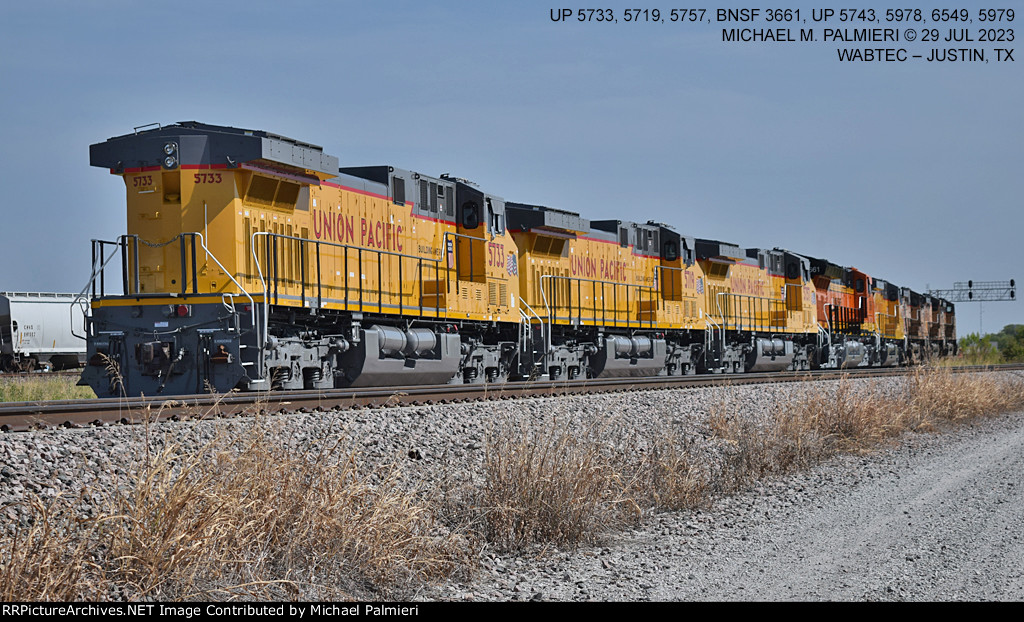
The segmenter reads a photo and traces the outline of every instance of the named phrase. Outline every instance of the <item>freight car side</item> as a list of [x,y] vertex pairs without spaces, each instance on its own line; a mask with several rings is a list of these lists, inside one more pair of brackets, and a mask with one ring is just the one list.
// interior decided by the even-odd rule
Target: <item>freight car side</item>
[[0,372],[31,371],[38,368],[59,370],[80,367],[85,360],[86,342],[72,333],[76,330],[81,335],[85,329],[84,309],[74,304],[75,294],[60,293],[12,292],[0,292]]

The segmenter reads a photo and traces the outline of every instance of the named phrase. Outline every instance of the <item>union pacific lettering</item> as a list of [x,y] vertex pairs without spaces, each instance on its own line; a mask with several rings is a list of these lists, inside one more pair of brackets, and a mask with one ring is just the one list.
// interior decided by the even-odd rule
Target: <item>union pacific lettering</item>
[[573,276],[584,278],[595,278],[597,275],[597,260],[593,258],[581,256],[574,256],[572,259],[572,272]]
[[612,260],[598,259],[582,256],[574,256],[571,262],[572,275],[579,278],[588,278],[597,280],[616,281],[626,283],[628,275],[627,270],[628,266],[625,262]]
[[748,276],[733,276],[730,280],[731,288],[731,292],[735,294],[758,296],[764,296],[764,283],[756,278]]
[[331,213],[313,210],[312,215],[314,234],[316,238],[345,244],[355,243],[355,216],[338,213]]
[[391,251],[402,252],[403,246],[401,238],[403,227],[389,222],[360,218],[357,224],[356,216],[315,210],[312,213],[314,235],[317,239],[344,244],[358,244],[365,247]]
[[397,225],[387,222],[379,221],[369,222],[364,217],[361,221],[361,243],[365,246],[384,250],[403,251],[400,235],[403,229],[401,225]]

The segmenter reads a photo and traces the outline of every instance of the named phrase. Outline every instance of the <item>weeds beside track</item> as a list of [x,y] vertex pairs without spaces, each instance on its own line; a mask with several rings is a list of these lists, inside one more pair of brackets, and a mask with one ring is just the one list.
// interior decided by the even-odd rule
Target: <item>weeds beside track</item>
[[337,436],[313,439],[300,448],[282,441],[281,424],[259,416],[243,435],[222,434],[202,444],[183,444],[180,427],[172,434],[164,425],[146,425],[144,449],[124,460],[130,466],[113,490],[82,491],[78,498],[25,498],[19,512],[26,519],[0,539],[0,598],[11,600],[298,598],[409,598],[421,586],[471,572],[481,550],[491,548],[515,553],[541,546],[571,547],[595,542],[653,512],[703,507],[756,481],[812,465],[839,452],[867,452],[907,431],[935,430],[953,422],[1024,408],[1024,377],[1007,374],[954,374],[947,370],[919,370],[895,390],[844,380],[795,386],[788,398],[753,411],[724,389],[722,399],[711,406],[701,429],[684,429],[668,420],[659,429],[639,429],[621,415],[605,416],[582,428],[566,425],[570,413],[552,412],[541,421],[510,417],[490,423],[478,472],[467,480],[439,482],[429,490],[403,481],[399,467],[364,467],[358,451]]

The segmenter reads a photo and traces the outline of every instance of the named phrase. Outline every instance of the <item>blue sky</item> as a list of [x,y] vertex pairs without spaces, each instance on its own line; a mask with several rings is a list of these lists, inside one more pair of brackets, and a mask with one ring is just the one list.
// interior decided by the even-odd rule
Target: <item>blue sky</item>
[[[0,290],[78,291],[88,278],[89,239],[112,239],[125,229],[124,186],[104,170],[88,166],[88,146],[147,123],[189,120],[265,130],[322,145],[345,166],[390,164],[431,174],[452,173],[504,198],[574,210],[591,219],[660,220],[688,235],[726,240],[744,247],[782,247],[833,260],[921,292],[965,280],[1021,280],[1024,114],[1023,50],[1014,63],[839,63],[835,43],[726,43],[719,24],[623,23],[623,8],[660,8],[666,17],[672,3],[601,3],[617,12],[619,23],[552,22],[549,9],[581,7],[566,2],[265,2],[227,3],[43,2],[0,7],[0,163],[4,172],[3,225],[0,229]],[[1024,304],[986,303],[983,322],[986,333],[1024,320]],[[958,305],[960,334],[979,330],[979,305]],[[969,8],[978,30],[975,2],[913,4],[931,8]],[[933,44],[902,42],[888,45],[926,54]],[[778,3],[808,13],[823,4]],[[856,2],[883,13],[895,3]],[[1015,24],[1024,38],[1024,6]],[[987,50],[1015,45],[971,43]]]

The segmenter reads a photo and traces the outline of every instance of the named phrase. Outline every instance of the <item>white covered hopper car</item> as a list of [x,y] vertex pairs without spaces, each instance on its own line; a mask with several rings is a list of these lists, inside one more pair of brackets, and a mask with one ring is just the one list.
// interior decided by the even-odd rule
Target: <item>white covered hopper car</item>
[[0,372],[32,371],[38,369],[51,369],[55,370],[79,367],[85,362],[86,342],[73,334],[84,335],[84,309],[79,305],[73,304],[76,298],[75,294],[22,292],[0,292]]

